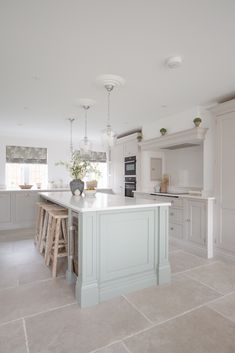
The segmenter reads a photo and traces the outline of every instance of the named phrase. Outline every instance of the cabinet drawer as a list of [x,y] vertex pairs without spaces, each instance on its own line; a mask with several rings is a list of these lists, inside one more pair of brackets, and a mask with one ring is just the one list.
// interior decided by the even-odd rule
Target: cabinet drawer
[[169,225],[169,236],[175,237],[181,239],[183,238],[183,226],[179,224],[171,223]]
[[177,208],[173,208],[172,206],[169,211],[169,222],[172,223],[181,224],[182,226],[183,222],[183,209]]
[[165,202],[171,202],[172,207],[181,208],[183,207],[183,200],[182,198],[178,198],[162,196],[157,195],[156,198],[158,201]]

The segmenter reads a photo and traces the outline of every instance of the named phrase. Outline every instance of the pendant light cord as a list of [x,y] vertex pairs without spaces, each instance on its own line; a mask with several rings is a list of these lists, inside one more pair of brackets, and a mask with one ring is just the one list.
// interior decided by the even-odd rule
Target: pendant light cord
[[108,91],[107,100],[108,101],[107,108],[108,109],[107,112],[108,113],[107,126],[110,126],[110,93],[112,92]]
[[86,141],[87,137],[87,112],[88,108],[85,108],[85,136],[84,138]]

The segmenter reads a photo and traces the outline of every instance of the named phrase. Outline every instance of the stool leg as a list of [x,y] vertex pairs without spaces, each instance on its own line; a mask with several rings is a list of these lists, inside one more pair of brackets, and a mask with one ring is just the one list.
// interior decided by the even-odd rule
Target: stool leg
[[53,235],[51,231],[52,229],[52,217],[50,214],[49,216],[47,230],[47,234],[45,246],[45,262],[47,265],[48,261],[48,257],[49,259],[49,263],[50,261],[50,250],[53,239]]
[[38,237],[38,241],[37,248],[40,249],[40,247],[42,235],[43,226],[44,216],[45,211],[44,210],[41,206],[40,208],[40,219],[39,224]]
[[56,226],[56,218],[55,220],[52,216],[51,223],[51,225],[48,236],[47,245],[47,256],[45,258],[45,262],[47,266],[49,266],[51,258],[52,249],[55,236]]
[[40,246],[40,252],[42,255],[44,248],[44,242],[46,238],[47,227],[48,223],[48,219],[49,215],[48,212],[45,212],[44,222],[43,223],[43,227],[41,239]]
[[52,274],[53,278],[57,277],[56,276],[57,266],[58,252],[59,240],[61,224],[61,220],[59,219],[58,218],[56,223],[55,238],[54,246],[53,257]]

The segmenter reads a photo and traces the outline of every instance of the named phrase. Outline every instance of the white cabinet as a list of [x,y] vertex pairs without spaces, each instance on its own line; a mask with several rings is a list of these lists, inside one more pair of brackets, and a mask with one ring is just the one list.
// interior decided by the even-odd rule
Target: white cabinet
[[18,223],[34,224],[36,216],[36,203],[38,199],[38,193],[36,192],[20,192],[15,194],[15,221]]
[[5,192],[0,194],[0,224],[6,224],[11,223],[12,218],[11,209],[11,194]]
[[117,144],[112,148],[111,155],[111,170],[112,188],[114,192],[115,193],[119,194],[124,195],[124,161],[123,148],[123,144]]
[[[171,206],[169,210],[169,236],[183,248],[187,249],[195,253],[209,258],[213,258],[213,212],[214,202],[213,198],[201,199],[186,197],[167,197],[159,195],[151,195],[147,193],[139,192],[135,192],[135,198],[145,198],[155,200],[159,202],[171,202]],[[235,221],[234,219],[234,227],[235,229]]]
[[136,156],[136,160],[137,164],[136,166],[137,188],[140,183],[140,160],[138,144],[136,134],[133,135],[136,135],[131,137],[126,137],[118,139],[116,145],[112,147],[111,152],[111,186],[114,192],[115,193],[123,195],[125,194],[124,189],[124,174],[125,172],[124,167],[124,163],[125,157]]
[[216,211],[217,215],[216,220],[217,224],[216,225],[217,232],[216,233],[215,244],[219,253],[235,257],[235,189],[234,185],[235,181],[235,166],[233,154],[235,150],[235,140],[234,136],[235,126],[235,100],[230,101],[220,105],[215,109],[216,121],[217,142],[216,163],[216,189],[217,193]]
[[124,143],[124,157],[135,156],[137,156],[138,152],[138,150],[137,139],[133,140],[132,140]]
[[206,244],[207,240],[206,214],[207,211],[205,201],[193,200],[188,199],[190,200],[185,200],[185,238],[192,242],[197,244],[202,245]]

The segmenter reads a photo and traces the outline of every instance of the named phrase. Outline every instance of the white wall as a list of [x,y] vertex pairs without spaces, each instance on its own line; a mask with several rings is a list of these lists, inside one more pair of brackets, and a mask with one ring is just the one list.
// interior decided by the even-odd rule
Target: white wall
[[[215,123],[213,118],[210,112],[200,107],[199,110],[199,114],[202,120],[202,127],[208,128],[208,129],[204,143],[203,150],[202,162],[203,166],[203,188],[205,191],[212,192],[214,191],[214,163],[215,157],[214,153],[215,149]],[[172,133],[188,129],[194,127],[193,120],[197,111],[196,107],[192,107],[192,108],[174,115],[169,116],[158,120],[150,124],[145,124],[143,127],[143,134],[144,140],[160,136],[160,132],[159,131],[162,127],[166,128],[169,134]]]
[[[58,182],[61,178],[66,186],[67,182],[71,179],[68,173],[64,166],[55,166],[55,163],[59,161],[69,161],[70,155],[69,142],[65,140],[47,140],[42,138],[34,139],[26,137],[8,136],[0,136],[0,185],[5,185],[5,173],[6,151],[6,145],[13,145],[33,147],[42,147],[47,148],[48,154],[48,181],[53,181]],[[102,146],[94,146],[95,149],[101,151],[103,150]]]
[[202,189],[203,185],[203,150],[202,146],[195,146],[197,147],[183,148],[185,149],[169,150],[165,151],[165,173],[170,175],[170,187],[177,187],[198,188]]
[[142,151],[141,156],[141,186],[139,190],[140,191],[146,192],[150,192],[150,193],[154,191],[154,186],[156,185],[156,181],[151,181],[150,178],[151,166],[150,164],[151,158],[162,158],[162,174],[166,173],[165,172],[164,153],[160,152],[152,151]]

